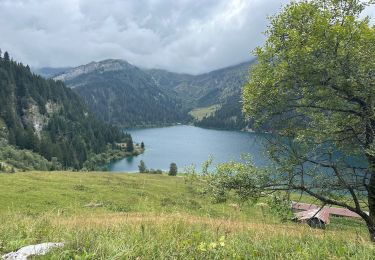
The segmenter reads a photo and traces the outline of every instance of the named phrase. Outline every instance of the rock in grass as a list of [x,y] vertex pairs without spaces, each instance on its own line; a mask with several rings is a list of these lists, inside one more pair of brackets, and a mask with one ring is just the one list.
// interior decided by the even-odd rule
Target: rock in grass
[[28,257],[38,255],[43,255],[47,254],[50,249],[55,248],[62,247],[65,245],[62,243],[41,243],[43,244],[31,245],[20,248],[17,252],[11,252],[7,254],[2,256],[2,259],[7,260],[27,260]]

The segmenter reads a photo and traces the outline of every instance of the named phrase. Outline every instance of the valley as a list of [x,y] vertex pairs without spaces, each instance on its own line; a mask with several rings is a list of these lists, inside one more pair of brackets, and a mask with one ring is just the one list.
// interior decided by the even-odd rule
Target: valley
[[[240,99],[241,90],[248,77],[250,66],[254,61],[248,62],[198,75],[180,74],[158,69],[141,69],[122,60],[105,60],[98,62],[94,62],[70,69],[54,77],[53,80],[61,80],[82,97],[94,113],[105,122],[114,124],[127,128],[131,127],[160,126],[177,123],[194,123],[200,126],[213,128],[241,130],[247,125],[240,109]],[[194,112],[205,107],[209,107],[210,113],[194,117]],[[221,109],[221,105],[232,108],[229,114]]]
[[250,1],[246,0],[196,1],[112,0],[45,1],[29,0],[25,1],[0,1],[0,32],[2,39],[0,53],[0,258],[5,260],[54,259],[75,260],[116,259],[375,259],[375,18],[375,0]]

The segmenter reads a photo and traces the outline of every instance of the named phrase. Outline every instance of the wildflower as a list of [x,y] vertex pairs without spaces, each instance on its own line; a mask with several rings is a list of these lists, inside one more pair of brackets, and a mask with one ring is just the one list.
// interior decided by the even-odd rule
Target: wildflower
[[213,242],[212,241],[209,245],[210,250],[211,249],[215,249],[217,247],[217,243]]
[[206,247],[206,243],[202,242],[201,242],[198,247],[199,250],[203,252],[207,251]]
[[225,236],[221,236],[219,240],[219,245],[222,247],[226,246],[225,245]]

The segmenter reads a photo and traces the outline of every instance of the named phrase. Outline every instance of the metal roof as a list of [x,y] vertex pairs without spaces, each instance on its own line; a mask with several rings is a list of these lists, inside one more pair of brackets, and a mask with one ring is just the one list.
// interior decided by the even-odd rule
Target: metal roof
[[[328,212],[328,214],[336,216],[348,217],[357,218],[361,218],[358,214],[345,208],[332,207],[326,206],[321,209],[325,211],[326,212]],[[292,202],[292,209],[307,211],[316,210],[320,209],[321,207],[317,205],[305,203]]]
[[330,213],[325,209],[311,209],[309,210],[296,213],[295,214],[295,218],[300,221],[308,220],[311,219],[316,218],[320,220],[326,224],[329,224],[330,221],[329,218]]

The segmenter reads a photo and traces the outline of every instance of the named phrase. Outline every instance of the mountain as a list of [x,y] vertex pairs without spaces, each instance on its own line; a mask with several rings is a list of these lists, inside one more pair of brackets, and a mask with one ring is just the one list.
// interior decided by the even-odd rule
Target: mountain
[[157,69],[146,70],[147,73],[152,76],[158,86],[164,89],[168,89],[184,101],[184,106],[190,108],[210,106],[216,104],[224,103],[227,97],[231,96],[235,93],[239,93],[248,76],[250,65],[255,61],[251,61],[232,66],[207,73],[198,75],[179,74]]
[[240,96],[242,87],[247,80],[250,65],[255,61],[247,62],[199,75],[180,74],[159,69],[141,69],[123,60],[110,59],[98,62],[94,62],[74,68],[54,77],[54,80],[60,80],[64,82],[84,99],[92,111],[100,118],[107,122],[127,127],[147,125],[156,125],[180,122],[186,122],[190,117],[187,113],[193,109],[205,109],[210,106],[215,107],[215,112],[207,115],[207,119],[196,120],[196,125],[218,128],[241,129],[247,125],[241,113]]
[[47,79],[51,78],[57,75],[61,74],[70,69],[72,68],[70,67],[64,67],[58,68],[48,67],[44,67],[42,68],[31,68],[31,71],[36,74],[41,76]]
[[64,82],[84,99],[91,110],[101,119],[107,122],[127,127],[136,126],[167,124],[179,122],[186,120],[188,116],[182,112],[182,103],[178,98],[156,84],[152,77],[143,70],[136,67],[123,60],[116,60],[112,59],[99,62],[92,62],[86,65],[77,67],[55,77],[54,80],[60,81]]
[[[29,67],[10,60],[9,55],[5,52],[4,57],[0,57],[0,146],[11,146],[12,148],[5,151],[0,151],[0,155],[8,156],[15,153],[13,148],[29,150],[44,157],[49,161],[56,161],[65,168],[73,168],[80,169],[85,161],[92,155],[104,152],[109,144],[122,141],[132,137],[124,134],[117,128],[98,121],[84,104],[83,100],[73,91],[65,86],[61,81],[47,80],[31,72]],[[25,156],[20,160],[26,160]]]
[[[256,60],[254,60],[196,76],[184,74],[177,74],[166,71],[153,69],[147,71],[154,79],[157,85],[172,92],[177,97],[184,101],[184,107],[189,110],[193,109],[199,113],[205,113],[202,111],[210,111],[202,118],[196,118],[195,124],[202,127],[226,129],[242,129],[249,126],[242,113],[241,96],[241,91],[242,87],[247,81],[249,74],[250,67]],[[211,112],[212,108],[214,108],[215,112]]]

